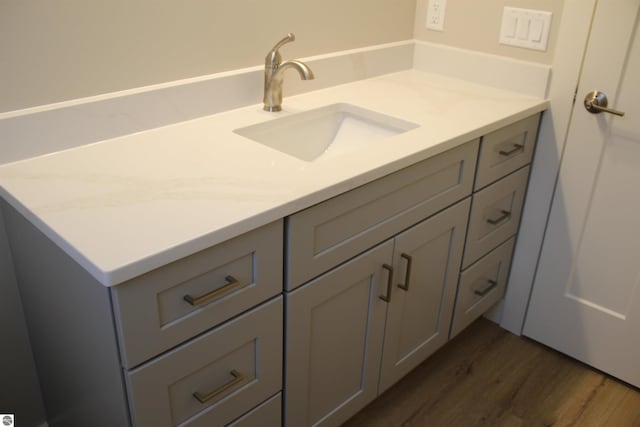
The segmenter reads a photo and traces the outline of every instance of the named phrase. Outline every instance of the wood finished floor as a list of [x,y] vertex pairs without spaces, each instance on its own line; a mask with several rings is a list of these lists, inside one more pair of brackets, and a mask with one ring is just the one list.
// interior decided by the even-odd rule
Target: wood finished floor
[[487,320],[479,319],[465,331],[346,423],[343,427],[435,426],[440,427],[502,426],[506,427],[535,426],[615,427],[640,426],[640,391],[603,374],[531,340],[513,335]]

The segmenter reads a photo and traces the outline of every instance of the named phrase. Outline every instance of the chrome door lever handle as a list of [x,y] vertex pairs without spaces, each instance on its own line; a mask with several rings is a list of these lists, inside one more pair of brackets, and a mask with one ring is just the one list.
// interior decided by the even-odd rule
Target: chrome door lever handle
[[585,109],[589,112],[593,114],[598,114],[604,112],[616,115],[622,117],[626,114],[624,112],[610,108],[607,108],[608,100],[606,96],[603,92],[597,91],[592,91],[587,94],[584,99],[584,103]]

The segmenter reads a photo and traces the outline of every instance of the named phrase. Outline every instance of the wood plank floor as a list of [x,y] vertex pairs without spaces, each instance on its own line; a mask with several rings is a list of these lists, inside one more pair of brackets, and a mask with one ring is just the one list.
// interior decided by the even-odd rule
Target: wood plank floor
[[603,374],[531,340],[513,335],[487,320],[479,319],[465,331],[346,423],[343,427],[433,426],[438,427],[498,426],[513,427],[527,426],[624,427],[629,426],[640,427],[640,391]]

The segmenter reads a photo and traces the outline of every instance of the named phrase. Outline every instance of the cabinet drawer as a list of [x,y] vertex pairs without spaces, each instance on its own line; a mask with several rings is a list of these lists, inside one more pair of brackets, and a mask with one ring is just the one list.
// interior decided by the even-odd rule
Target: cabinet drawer
[[517,232],[522,210],[528,179],[529,167],[527,166],[484,189],[474,194],[473,198],[463,262],[464,269],[485,254],[512,236]]
[[474,174],[478,140],[453,149],[377,180],[290,216],[287,222],[287,262],[288,274],[285,287],[290,290],[338,264],[369,248],[430,215],[448,206],[470,194]]
[[132,416],[136,427],[187,426],[222,426],[234,420],[280,390],[282,379],[283,309],[282,296],[271,301],[127,373],[126,377]]
[[489,134],[483,137],[480,150],[475,188],[479,189],[524,166],[530,162],[534,151],[537,136],[540,114],[535,115]]
[[282,397],[280,392],[277,395],[271,398],[237,420],[228,425],[227,427],[282,427]]
[[508,279],[515,238],[513,237],[461,273],[450,336],[451,339],[489,309],[503,297]]
[[114,303],[114,308],[119,335],[121,356],[126,367],[133,367],[170,348],[252,307],[282,291],[283,228],[282,221],[278,221],[158,269],[111,289]]

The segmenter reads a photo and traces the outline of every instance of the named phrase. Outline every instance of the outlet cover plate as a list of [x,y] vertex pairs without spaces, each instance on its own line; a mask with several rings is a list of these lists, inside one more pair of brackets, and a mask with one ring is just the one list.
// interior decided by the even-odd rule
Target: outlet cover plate
[[547,11],[525,9],[509,7],[504,7],[499,43],[503,44],[542,51],[547,51],[548,40],[551,24],[552,13]]
[[444,31],[444,23],[446,7],[446,0],[429,0],[427,8],[427,15],[426,28],[429,29],[439,31]]

